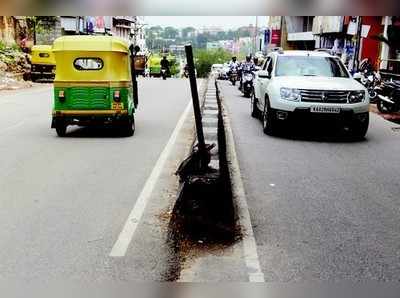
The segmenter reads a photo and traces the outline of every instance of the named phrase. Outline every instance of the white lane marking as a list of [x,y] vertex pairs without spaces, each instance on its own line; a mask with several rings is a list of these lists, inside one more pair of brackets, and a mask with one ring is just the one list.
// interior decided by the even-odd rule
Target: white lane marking
[[127,250],[146,207],[148,201],[153,191],[155,185],[158,179],[168,157],[169,156],[181,129],[192,107],[192,102],[190,101],[180,118],[167,144],[158,159],[139,196],[125,223],[123,228],[109,255],[112,257],[121,257],[125,256]]
[[[227,137],[227,144],[228,164],[231,164],[230,168],[232,184],[232,192],[236,201],[240,225],[243,231],[243,252],[250,282],[265,282],[264,275],[261,269],[257,251],[257,246],[252,225],[243,183],[236,152],[233,134],[229,118],[225,116],[224,118],[226,135]],[[227,110],[225,106],[224,108],[225,112]]]

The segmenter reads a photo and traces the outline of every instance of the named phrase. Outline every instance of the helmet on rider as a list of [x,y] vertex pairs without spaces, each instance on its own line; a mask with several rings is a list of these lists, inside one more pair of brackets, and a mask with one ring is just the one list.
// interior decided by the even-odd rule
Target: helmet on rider
[[248,55],[246,57],[246,62],[250,62],[251,61],[251,57],[252,56]]
[[259,58],[255,57],[253,59],[254,64],[257,65],[258,65],[258,59]]
[[236,62],[237,58],[236,56],[233,56],[232,59],[233,62]]

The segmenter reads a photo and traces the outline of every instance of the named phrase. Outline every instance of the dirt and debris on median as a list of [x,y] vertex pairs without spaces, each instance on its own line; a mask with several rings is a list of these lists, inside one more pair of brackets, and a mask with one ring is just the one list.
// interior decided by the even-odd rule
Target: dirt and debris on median
[[0,90],[14,90],[18,89],[31,87],[32,83],[24,80],[24,75],[29,67],[29,58],[28,54],[22,52],[16,47],[7,47],[0,43]]

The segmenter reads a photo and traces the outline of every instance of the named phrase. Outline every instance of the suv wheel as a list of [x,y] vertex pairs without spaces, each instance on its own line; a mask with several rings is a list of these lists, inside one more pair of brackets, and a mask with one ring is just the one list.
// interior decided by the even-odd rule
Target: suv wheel
[[264,105],[264,109],[262,117],[263,127],[263,132],[266,134],[271,136],[276,134],[276,122],[270,109],[268,101],[266,101]]
[[251,97],[251,116],[254,118],[260,118],[260,112],[257,106],[257,99],[255,98],[254,91]]
[[353,137],[357,139],[363,139],[365,136],[368,130],[369,124],[369,114],[367,114],[366,117],[367,118],[363,121],[357,120],[353,120],[353,122],[350,129],[351,135]]

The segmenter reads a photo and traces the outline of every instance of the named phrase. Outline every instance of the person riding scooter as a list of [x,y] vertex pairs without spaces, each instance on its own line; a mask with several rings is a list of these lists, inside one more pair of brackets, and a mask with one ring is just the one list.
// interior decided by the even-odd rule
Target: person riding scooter
[[169,76],[170,71],[169,68],[169,62],[166,57],[165,55],[160,62],[161,70],[161,75],[164,80],[166,80],[166,77]]
[[230,82],[231,80],[232,85],[235,85],[238,77],[238,71],[239,65],[235,56],[233,56],[231,61],[229,64],[229,68],[228,75]]
[[243,83],[244,75],[248,73],[252,73],[257,70],[256,69],[254,62],[252,60],[250,55],[247,55],[246,57],[246,61],[241,64],[240,70],[241,74],[240,79],[240,84],[239,89],[241,90],[243,86]]

